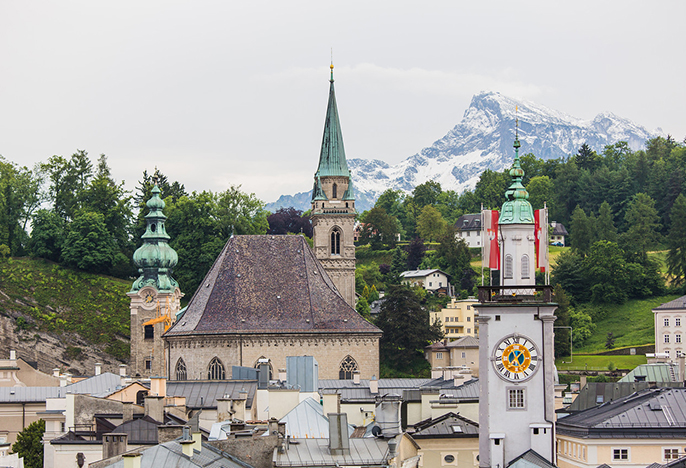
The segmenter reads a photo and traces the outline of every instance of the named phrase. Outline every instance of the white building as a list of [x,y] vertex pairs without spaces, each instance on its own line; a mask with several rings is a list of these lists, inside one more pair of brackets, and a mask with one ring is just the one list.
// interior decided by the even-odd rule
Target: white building
[[418,286],[435,293],[440,291],[441,289],[445,289],[446,294],[450,295],[449,282],[449,275],[446,273],[438,269],[426,269],[424,270],[417,270],[405,271],[400,274],[402,283],[412,286]]
[[655,322],[655,350],[656,354],[665,353],[669,359],[673,359],[684,353],[684,333],[686,330],[686,295],[672,301],[662,304],[653,310]]

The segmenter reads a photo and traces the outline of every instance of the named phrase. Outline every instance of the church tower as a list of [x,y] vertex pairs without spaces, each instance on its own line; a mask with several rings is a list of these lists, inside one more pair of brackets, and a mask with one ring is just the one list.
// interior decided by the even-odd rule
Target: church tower
[[[517,136],[514,143],[515,159],[511,170],[512,182],[506,193],[507,200],[502,207],[497,228],[500,246],[500,286],[479,286],[478,322],[479,326],[480,401],[479,406],[479,467],[484,468],[505,468],[516,458],[531,451],[555,465],[554,365],[553,326],[557,305],[551,303],[551,286],[536,286],[535,281],[537,230],[536,219],[546,218],[539,213],[535,216],[525,188],[521,183],[524,172],[521,167],[518,153],[520,144]],[[546,254],[547,242],[544,236],[538,255]]]
[[142,235],[143,245],[135,251],[133,261],[139,267],[140,277],[134,281],[131,291],[127,294],[130,298],[131,326],[131,357],[130,361],[131,375],[144,377],[159,376],[167,376],[164,342],[161,336],[172,324],[180,308],[180,299],[183,295],[170,273],[178,261],[177,253],[167,244],[170,237],[166,232],[165,225],[166,216],[162,212],[166,204],[160,197],[160,188],[155,183],[151,199],[146,203],[149,213],[145,216],[147,225],[145,233]]
[[350,306],[355,307],[355,248],[353,240],[355,215],[355,202],[351,174],[347,166],[334,89],[333,68],[332,63],[329,97],[318,168],[314,177],[311,218],[313,226],[313,240],[315,256],[321,263],[338,291]]

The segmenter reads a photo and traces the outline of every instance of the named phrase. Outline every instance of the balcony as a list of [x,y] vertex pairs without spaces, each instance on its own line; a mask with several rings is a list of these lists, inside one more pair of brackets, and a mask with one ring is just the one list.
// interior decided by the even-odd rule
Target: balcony
[[481,303],[525,303],[540,302],[547,303],[552,302],[552,286],[548,285],[537,285],[533,286],[478,286],[478,301]]

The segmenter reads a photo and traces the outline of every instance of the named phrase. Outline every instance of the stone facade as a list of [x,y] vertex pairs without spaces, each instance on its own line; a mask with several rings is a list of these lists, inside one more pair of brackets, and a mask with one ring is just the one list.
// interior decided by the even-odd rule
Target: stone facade
[[176,369],[179,359],[183,359],[188,380],[208,380],[208,366],[216,356],[223,364],[227,378],[230,378],[231,366],[239,366],[256,367],[258,359],[264,358],[269,359],[273,373],[286,368],[286,356],[313,355],[319,364],[319,379],[338,379],[341,365],[346,357],[351,356],[357,364],[361,378],[367,379],[378,375],[379,349],[379,336],[363,336],[337,335],[332,333],[324,335],[286,335],[278,334],[254,336],[249,335],[233,336],[229,335],[196,337],[176,337],[168,339],[171,366],[170,373],[171,379],[177,380]]
[[[167,370],[165,346],[162,336],[166,330],[165,328],[172,324],[180,308],[180,300],[183,295],[178,288],[171,292],[159,292],[152,286],[147,286],[137,291],[128,293],[130,298],[131,326],[131,354],[130,365],[131,375],[149,378],[153,376],[167,376]],[[145,323],[165,315],[169,318],[168,324],[161,320],[151,325],[152,334],[148,333],[147,339]]]
[[[335,285],[337,290],[350,305],[354,307],[355,303],[355,256],[354,233],[354,211],[350,213],[327,213],[313,212],[312,218],[313,230],[313,244],[315,256],[320,262]],[[332,233],[336,230],[340,233],[340,253],[332,253]]]

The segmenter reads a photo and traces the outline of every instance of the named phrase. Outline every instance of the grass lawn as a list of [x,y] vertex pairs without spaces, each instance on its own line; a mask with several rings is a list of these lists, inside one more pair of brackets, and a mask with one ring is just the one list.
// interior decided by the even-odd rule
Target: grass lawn
[[596,329],[593,334],[576,352],[590,354],[606,351],[605,344],[608,332],[612,332],[615,339],[615,347],[635,346],[649,344],[654,342],[654,315],[651,310],[663,303],[676,299],[677,295],[669,295],[640,300],[631,300],[621,305],[614,304],[600,305],[583,305],[586,312],[591,314],[596,325]]
[[645,355],[621,355],[617,356],[609,355],[598,356],[594,355],[574,355],[571,364],[568,357],[556,360],[556,365],[559,371],[572,370],[607,371],[610,363],[614,364],[615,368],[620,369],[633,369],[638,365],[647,363]]

